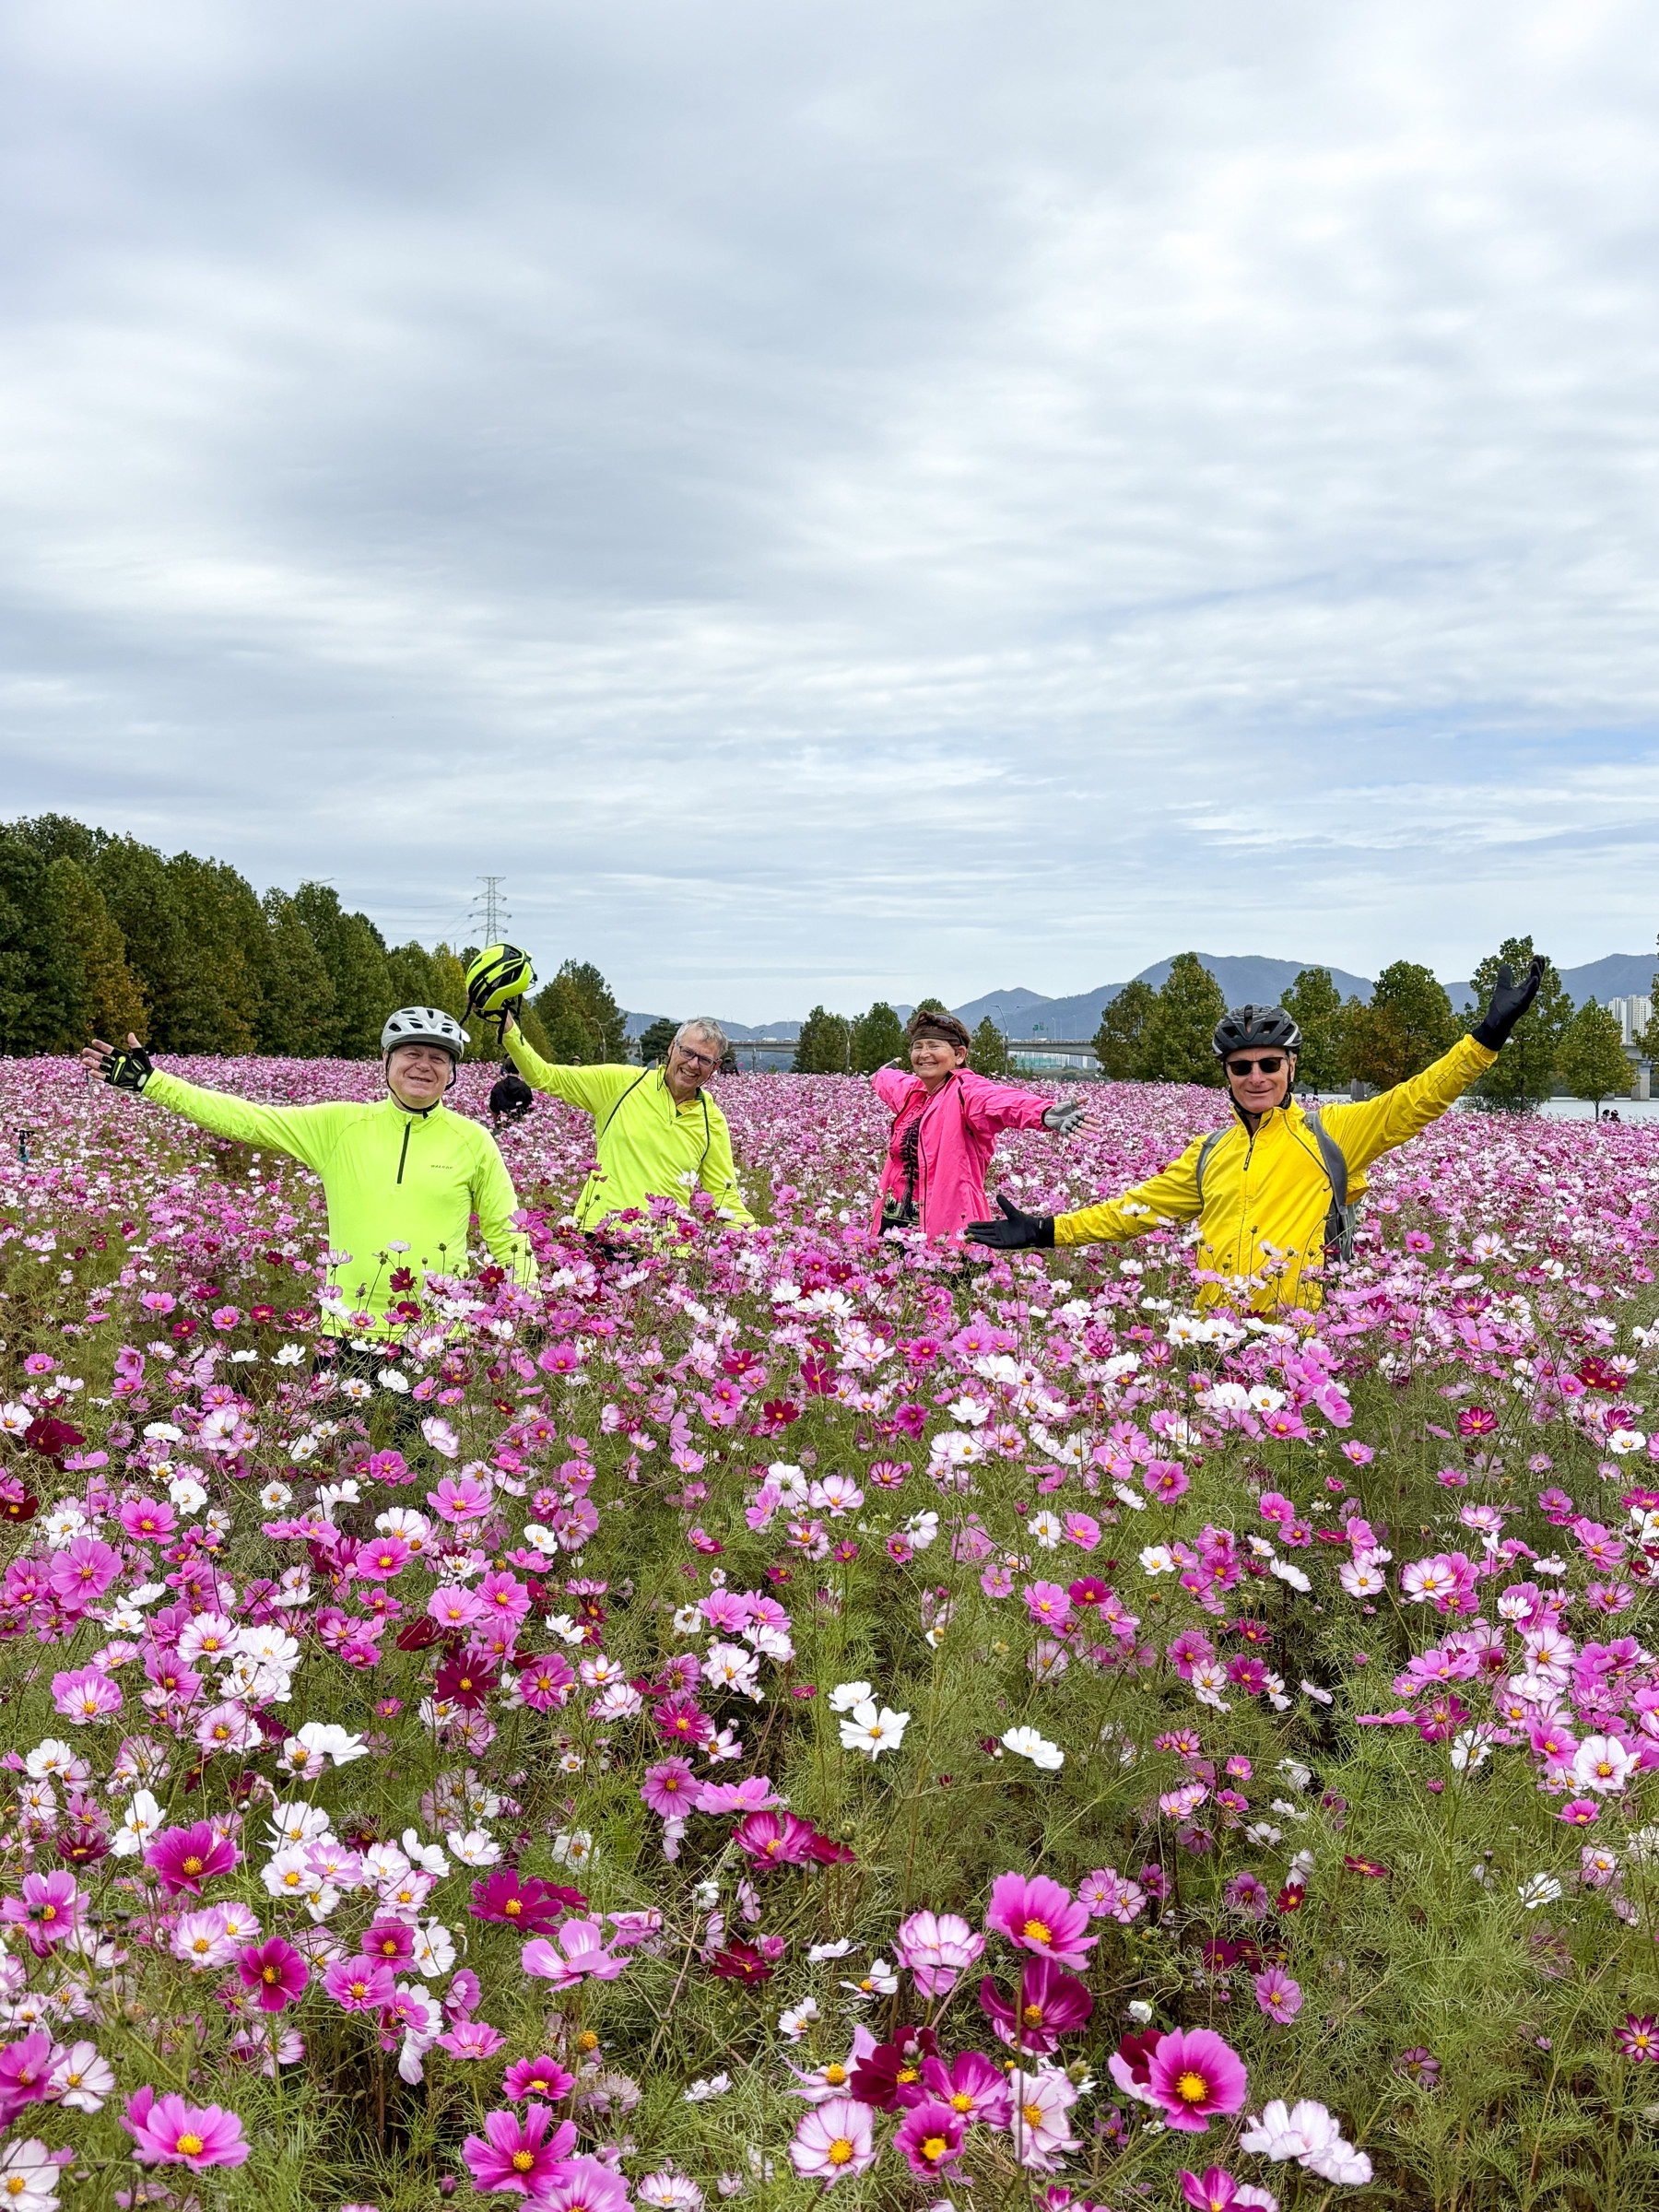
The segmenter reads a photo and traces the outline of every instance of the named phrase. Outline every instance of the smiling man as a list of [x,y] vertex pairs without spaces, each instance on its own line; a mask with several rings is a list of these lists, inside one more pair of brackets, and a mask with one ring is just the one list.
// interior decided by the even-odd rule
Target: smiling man
[[1342,1254],[1351,1237],[1352,1209],[1366,1187],[1364,1170],[1383,1152],[1403,1145],[1445,1111],[1494,1060],[1539,989],[1543,962],[1536,957],[1522,983],[1503,966],[1479,1025],[1420,1074],[1366,1101],[1309,1111],[1292,1097],[1300,1029],[1285,1008],[1247,1006],[1228,1013],[1216,1028],[1213,1043],[1225,1073],[1234,1115],[1232,1124],[1198,1137],[1158,1175],[1103,1204],[1056,1217],[1026,1215],[999,1194],[1002,1220],[972,1223],[966,1233],[974,1241],[997,1249],[1050,1248],[1128,1240],[1174,1221],[1198,1220],[1202,1304],[1238,1303],[1264,1312],[1320,1303],[1319,1270],[1327,1255]]
[[554,1065],[542,1060],[507,1013],[503,1041],[519,1073],[534,1089],[550,1092],[594,1117],[597,1163],[577,1201],[577,1226],[589,1231],[618,1212],[644,1209],[651,1196],[665,1197],[683,1206],[699,1186],[712,1198],[723,1220],[752,1226],[736,1178],[728,1125],[703,1087],[720,1067],[727,1041],[720,1024],[706,1017],[681,1024],[662,1064],[639,1070],[626,1065]]
[[123,1051],[96,1039],[80,1055],[83,1065],[118,1088],[140,1094],[218,1135],[288,1153],[320,1176],[328,1207],[329,1285],[345,1309],[325,1324],[328,1334],[394,1338],[418,1312],[397,1310],[420,1297],[426,1273],[464,1274],[472,1216],[493,1259],[526,1286],[536,1279],[525,1237],[512,1224],[518,1198],[493,1139],[479,1124],[449,1110],[443,1102],[468,1040],[459,1024],[441,1008],[398,1008],[384,1024],[381,1041],[387,1095],[374,1101],[276,1107],[206,1089],[153,1066],[148,1054],[131,1033]]

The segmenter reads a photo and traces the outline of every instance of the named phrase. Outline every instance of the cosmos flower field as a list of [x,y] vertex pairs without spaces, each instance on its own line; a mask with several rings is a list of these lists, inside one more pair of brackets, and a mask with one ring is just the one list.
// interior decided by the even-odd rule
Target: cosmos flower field
[[[0,2195],[18,2212],[147,2205],[406,2212],[477,2194],[565,2212],[838,2206],[1650,2207],[1659,2197],[1659,1634],[1658,1139],[1646,1130],[1455,1113],[1374,1171],[1357,1261],[1331,1277],[1323,1311],[1265,1321],[1205,1312],[1179,1231],[1118,1248],[991,1258],[866,1238],[887,1117],[859,1081],[752,1076],[720,1087],[758,1230],[659,1217],[597,1253],[569,1226],[592,1124],[547,1100],[502,1140],[541,1272],[532,1291],[490,1268],[408,1284],[406,1357],[378,1380],[313,1371],[324,1241],[319,1189],[295,1162],[213,1139],[55,1061],[0,1063],[1,1519]],[[1102,1086],[1077,1138],[1005,1138],[994,1182],[1041,1211],[1121,1190],[1218,1118],[1213,1092]],[[379,1070],[353,1064],[199,1061],[180,1073],[260,1099],[373,1096]],[[463,1073],[462,1110],[483,1114],[488,1069]]]

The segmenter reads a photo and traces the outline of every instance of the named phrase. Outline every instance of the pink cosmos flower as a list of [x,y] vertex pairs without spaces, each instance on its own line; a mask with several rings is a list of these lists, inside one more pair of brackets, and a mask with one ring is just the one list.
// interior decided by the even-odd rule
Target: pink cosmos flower
[[177,1524],[174,1511],[170,1504],[144,1497],[124,1502],[118,1510],[118,1518],[125,1534],[135,1541],[163,1541],[174,1532]]
[[1277,1964],[1253,1976],[1253,1986],[1256,2001],[1262,2012],[1271,2018],[1283,2023],[1292,2021],[1300,2010],[1303,1999],[1300,1986]]
[[1047,1877],[1007,1873],[994,1880],[985,1925],[1006,1936],[1021,1947],[1070,1967],[1081,1966],[1099,1937],[1088,1934],[1088,1912],[1072,1900],[1071,1892]]
[[556,2179],[575,2144],[577,2132],[574,2123],[565,2120],[547,2133],[554,2117],[550,2107],[534,2100],[527,2105],[522,2121],[514,2112],[498,2109],[484,2116],[484,2136],[468,2135],[461,2152],[477,2191],[510,2190],[524,2195],[538,2194]]
[[260,2009],[273,2012],[282,2010],[302,1994],[310,1979],[310,1965],[293,1947],[279,1937],[260,1945],[249,1944],[237,1954],[237,1971],[244,1987],[255,1993]]
[[652,1812],[665,1819],[681,1818],[697,1803],[698,1786],[691,1766],[682,1759],[671,1758],[646,1770],[640,1791],[641,1798]]
[[51,1685],[55,1711],[76,1725],[89,1725],[121,1708],[124,1700],[119,1686],[94,1666],[55,1673]]
[[19,1897],[0,1900],[0,1922],[21,1926],[37,1955],[44,1957],[53,1945],[77,1932],[87,1905],[73,1875],[64,1869],[47,1875],[27,1874],[21,1881]]
[[821,2180],[829,2188],[843,2178],[860,2173],[874,2163],[877,2154],[872,2141],[873,2110],[853,2099],[833,2098],[806,2112],[798,2123],[787,2151],[792,2164],[800,2178]]
[[960,2116],[947,2103],[929,2099],[907,2111],[894,2136],[894,2146],[905,2159],[912,2172],[924,2181],[932,2181],[943,2175],[955,2179],[959,2171],[955,2163],[966,2138],[966,2127]]
[[575,2077],[552,2057],[545,2054],[516,2062],[507,2069],[503,2084],[503,2094],[512,2101],[544,2097],[556,2101],[565,2097],[575,2085]]
[[427,1501],[442,1519],[458,1525],[484,1517],[491,1508],[491,1493],[474,1477],[465,1475],[459,1477],[443,1477],[435,1489],[426,1494]]
[[627,2185],[621,2176],[594,2158],[578,2155],[566,2160],[559,2174],[539,2193],[535,2200],[542,2212],[628,2212],[629,2199]]
[[1170,2127],[1189,2132],[1206,2132],[1209,2116],[1240,2111],[1245,2100],[1247,2079],[1244,2065],[1224,2040],[1208,2030],[1173,2030],[1159,2037],[1149,2061],[1147,2085],[1152,2100],[1162,2110]]
[[146,2085],[134,2093],[120,2124],[135,2140],[134,2159],[142,2165],[182,2165],[197,2171],[213,2165],[239,2166],[248,2159],[250,2147],[243,2136],[240,2116],[215,2104],[194,2107],[171,2092],[158,2099],[152,2087]]
[[524,1658],[519,1664],[519,1688],[526,1705],[536,1712],[547,1712],[562,1708],[568,1700],[576,1677],[568,1662],[559,1653],[546,1653]]
[[483,2020],[463,2019],[437,2038],[438,2044],[455,2057],[464,2060],[479,2060],[494,2056],[505,2046],[506,2039],[492,2024]]
[[754,1866],[761,1868],[810,1863],[816,1833],[811,1823],[786,1810],[748,1813],[734,1831],[734,1839]]
[[985,1938],[959,1915],[922,1910],[909,1915],[896,1931],[895,1947],[899,1962],[913,1973],[918,1992],[926,1996],[946,1994],[954,1987],[961,1972],[978,1961],[984,1952]]
[[325,1993],[347,2012],[377,2010],[390,2002],[394,1993],[394,1977],[390,1966],[371,1958],[362,1956],[328,1965],[323,1977]]
[[200,1896],[204,1881],[235,1868],[241,1854],[230,1840],[218,1834],[211,1824],[203,1820],[184,1829],[177,1827],[160,1830],[144,1849],[144,1864],[154,1871],[169,1896],[189,1893]]
[[559,1990],[571,1987],[587,1976],[605,1981],[616,1979],[627,1962],[606,1947],[602,1923],[576,1918],[560,1926],[553,1941],[538,1938],[526,1944],[520,1958],[523,1972],[551,1981]]
[[1047,2069],[1035,2073],[1016,2070],[1007,2077],[1013,2106],[1011,2123],[1017,2158],[1021,2165],[1037,2171],[1054,2171],[1062,2157],[1081,2147],[1070,2132],[1069,2113],[1080,2092],[1063,2071]]

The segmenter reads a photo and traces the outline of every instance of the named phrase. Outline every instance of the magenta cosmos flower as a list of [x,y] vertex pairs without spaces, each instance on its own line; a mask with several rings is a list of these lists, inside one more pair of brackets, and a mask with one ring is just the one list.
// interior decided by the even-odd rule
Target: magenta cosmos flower
[[1060,2036],[1081,2027],[1093,2011],[1093,1999],[1084,1983],[1045,1957],[1025,1963],[1017,2001],[1009,2003],[990,1975],[981,1981],[980,2002],[1000,2040],[1027,2053],[1041,2055],[1053,2051]]
[[682,1818],[691,1810],[698,1797],[698,1784],[692,1769],[687,1761],[677,1758],[659,1762],[646,1771],[640,1791],[641,1798],[652,1812],[664,1818]]
[[873,2111],[854,2099],[831,2099],[807,2112],[798,2123],[787,2153],[795,2171],[803,2179],[819,2179],[830,2187],[842,2178],[862,2172],[873,2163],[877,2155],[872,2141]]
[[960,1973],[982,1957],[986,1940],[959,1915],[922,1910],[911,1914],[900,1924],[894,1940],[899,1961],[912,1972],[918,1992],[926,1996],[947,1994],[955,1985]]
[[582,1893],[561,1885],[550,1884],[534,1877],[521,1877],[513,1869],[500,1867],[473,1884],[471,1912],[476,1918],[517,1926],[523,1933],[535,1935],[550,1934],[564,1912],[582,1908],[587,1900]]
[[159,2098],[147,2084],[134,2093],[120,2124],[135,2139],[135,2160],[143,2165],[184,2165],[195,2171],[215,2165],[240,2166],[250,2154],[240,2116],[215,2104],[196,2108],[173,2092]]
[[255,1993],[260,2009],[277,2012],[300,1995],[309,1983],[310,1966],[300,1953],[281,1938],[275,1938],[262,1945],[248,1945],[237,1954],[237,1971],[243,1986]]
[[144,1851],[144,1863],[156,1873],[164,1889],[171,1895],[187,1893],[200,1895],[205,1880],[233,1869],[239,1861],[239,1852],[229,1840],[218,1835],[208,1822],[202,1821],[186,1828],[170,1828],[157,1834]]
[[924,2059],[921,2068],[921,2083],[927,2095],[947,2105],[967,2124],[978,2122],[999,2129],[1010,2125],[1012,2105],[1006,2077],[1002,2068],[978,2052],[963,2052],[948,2064],[935,2055]]
[[509,2111],[496,2110],[484,2116],[484,2136],[469,2135],[464,2142],[462,2157],[473,2177],[475,2189],[483,2192],[503,2190],[540,2196],[560,2175],[559,2171],[574,2145],[577,2132],[574,2124],[567,2120],[547,2133],[554,2117],[550,2107],[532,2100],[526,2107],[524,2118]]
[[503,2084],[503,2094],[511,2100],[517,2101],[531,2098],[563,2099],[575,2085],[575,2077],[550,2055],[542,2054],[516,2062],[507,2069]]
[[1189,2132],[1206,2132],[1209,2116],[1234,2112],[1243,2106],[1248,2077],[1242,2063],[1224,2040],[1208,2030],[1172,2030],[1160,2036],[1149,2060],[1147,2087],[1151,2099],[1163,2112],[1170,2127]]
[[1069,1967],[1081,1966],[1099,1937],[1088,1934],[1088,1910],[1073,1900],[1070,1891],[1047,1877],[1006,1874],[994,1880],[986,1926],[1006,1936],[1019,1947]]
[[948,2104],[930,2099],[908,2110],[894,2136],[894,2144],[916,2175],[926,2182],[943,2176],[955,2177],[958,2171],[955,2163],[965,2141],[966,2128],[963,2120]]

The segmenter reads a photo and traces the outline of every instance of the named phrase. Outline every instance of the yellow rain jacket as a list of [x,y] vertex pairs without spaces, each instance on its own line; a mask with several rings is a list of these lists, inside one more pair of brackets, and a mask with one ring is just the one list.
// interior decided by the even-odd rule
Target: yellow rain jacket
[[[1220,1136],[1205,1163],[1201,1199],[1197,1168],[1204,1135],[1154,1178],[1103,1204],[1055,1218],[1056,1247],[1129,1240],[1171,1221],[1200,1220],[1197,1265],[1226,1279],[1203,1285],[1199,1303],[1246,1302],[1256,1311],[1321,1302],[1318,1282],[1333,1188],[1302,1107],[1293,1102],[1263,1114],[1253,1136],[1241,1120]],[[1498,1054],[1466,1036],[1422,1073],[1368,1101],[1323,1107],[1319,1121],[1347,1159],[1350,1204],[1365,1191],[1365,1168],[1383,1152],[1402,1145],[1446,1110]]]
[[543,1061],[514,1025],[506,1034],[505,1042],[519,1072],[532,1088],[552,1093],[594,1117],[598,1165],[581,1193],[574,1218],[584,1230],[618,1211],[644,1208],[652,1195],[684,1202],[689,1191],[699,1184],[713,1200],[723,1219],[751,1225],[736,1178],[728,1125],[719,1107],[701,1090],[683,1105],[675,1100],[660,1066],[642,1071],[627,1065],[553,1065]]
[[[421,1298],[425,1273],[465,1275],[472,1214],[493,1258],[526,1287],[537,1279],[527,1240],[511,1223],[519,1203],[494,1139],[479,1124],[438,1104],[423,1112],[407,1111],[390,1094],[374,1103],[341,1102],[296,1107],[268,1106],[209,1090],[157,1069],[141,1095],[220,1135],[288,1153],[321,1177],[327,1205],[330,1285],[351,1312],[369,1312],[371,1325],[349,1333],[387,1338],[402,1333],[388,1310],[405,1296]],[[402,1267],[413,1272],[413,1291],[394,1290],[389,1277]],[[328,1333],[347,1333],[337,1320]]]

